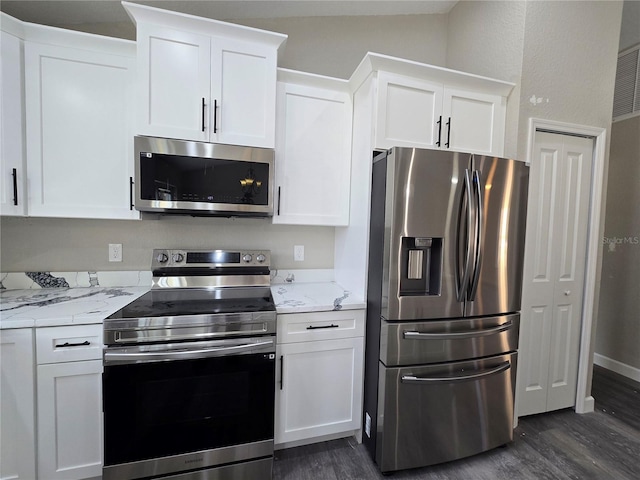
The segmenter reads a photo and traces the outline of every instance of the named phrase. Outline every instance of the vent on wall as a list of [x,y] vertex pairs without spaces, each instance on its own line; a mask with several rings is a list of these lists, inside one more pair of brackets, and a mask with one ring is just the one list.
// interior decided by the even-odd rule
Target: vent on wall
[[619,54],[617,64],[614,95],[613,116],[613,120],[619,120],[640,114],[640,44]]

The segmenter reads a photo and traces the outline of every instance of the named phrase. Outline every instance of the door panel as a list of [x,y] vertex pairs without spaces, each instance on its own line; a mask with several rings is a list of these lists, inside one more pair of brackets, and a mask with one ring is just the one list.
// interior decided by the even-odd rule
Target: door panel
[[209,137],[209,124],[202,128],[202,101],[209,102],[210,74],[210,39],[206,36],[145,24],[138,24],[138,54],[140,73],[138,80],[139,115],[136,133],[164,137],[206,141]]
[[537,132],[532,164],[523,284],[522,319],[520,341],[520,368],[517,403],[519,416],[575,406],[585,266],[593,141],[585,138],[541,132]]
[[422,80],[390,74],[386,72],[378,72],[378,110],[375,143],[376,148],[384,149],[400,146],[428,148],[435,148],[438,137],[442,137],[442,126],[440,126],[440,136],[437,122],[442,108],[442,85],[430,83]]
[[473,168],[479,171],[479,186],[482,196],[480,243],[482,254],[478,262],[479,270],[475,295],[467,302],[465,316],[492,315],[519,311],[521,304],[521,286],[526,218],[529,169],[524,163],[513,160],[475,155],[473,159]]
[[505,100],[499,96],[466,91],[449,88],[445,88],[443,95],[443,143],[443,147],[456,151],[463,151],[487,154],[502,155],[502,147],[504,143],[505,121]]
[[382,316],[389,321],[461,317],[463,313],[463,303],[457,301],[456,257],[458,250],[456,234],[465,182],[465,172],[468,168],[470,156],[466,154],[429,150],[397,148],[387,158],[383,278],[388,279],[388,284],[383,284]]

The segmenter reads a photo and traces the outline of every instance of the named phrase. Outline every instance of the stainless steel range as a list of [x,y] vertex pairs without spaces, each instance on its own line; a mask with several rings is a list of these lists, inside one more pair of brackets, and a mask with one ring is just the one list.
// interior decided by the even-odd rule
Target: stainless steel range
[[225,251],[154,250],[152,263],[153,285],[149,292],[104,320],[104,341],[103,407],[104,415],[104,480],[124,480],[161,478],[170,480],[239,479],[271,479],[273,459],[273,442],[276,312],[270,289],[270,255],[268,251]]

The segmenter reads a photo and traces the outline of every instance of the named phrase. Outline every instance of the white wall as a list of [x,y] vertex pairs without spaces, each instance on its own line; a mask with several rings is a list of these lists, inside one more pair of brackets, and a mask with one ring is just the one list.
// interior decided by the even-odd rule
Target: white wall
[[[173,217],[166,216],[159,219],[137,221],[2,217],[0,223],[0,272],[48,271],[123,270],[149,270],[153,248],[223,248],[268,249],[272,251],[272,266],[277,269],[322,268],[333,268],[334,229],[329,227],[305,227],[274,225],[268,219],[197,218],[185,216]],[[108,263],[108,243],[119,243],[123,245],[123,263]],[[305,262],[293,262],[293,245],[305,245]]]
[[446,64],[447,15],[427,15],[372,16],[360,17],[321,17],[239,20],[237,22],[253,27],[288,34],[288,40],[279,58],[280,67],[348,79],[368,51],[409,59],[420,62],[442,66]]
[[614,124],[612,130],[605,228],[603,238],[603,259],[595,352],[622,365],[604,365],[611,368],[628,366],[636,370],[636,377],[640,376],[640,298],[638,294],[640,289],[640,214],[640,115]]
[[525,24],[526,1],[485,1],[481,2],[461,1],[449,13],[449,26],[447,40],[447,67],[453,69],[516,83],[508,99],[505,138],[505,157],[517,158],[517,148],[520,92]]

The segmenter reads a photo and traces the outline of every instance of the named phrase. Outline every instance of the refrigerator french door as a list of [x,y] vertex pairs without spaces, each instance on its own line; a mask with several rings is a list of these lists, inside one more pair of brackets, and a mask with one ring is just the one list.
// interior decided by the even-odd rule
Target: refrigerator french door
[[507,443],[512,439],[513,411],[528,178],[528,166],[515,160],[461,153],[409,148],[394,148],[374,158],[372,188],[367,309],[367,336],[365,369],[364,442],[383,472],[423,466],[468,456]]

